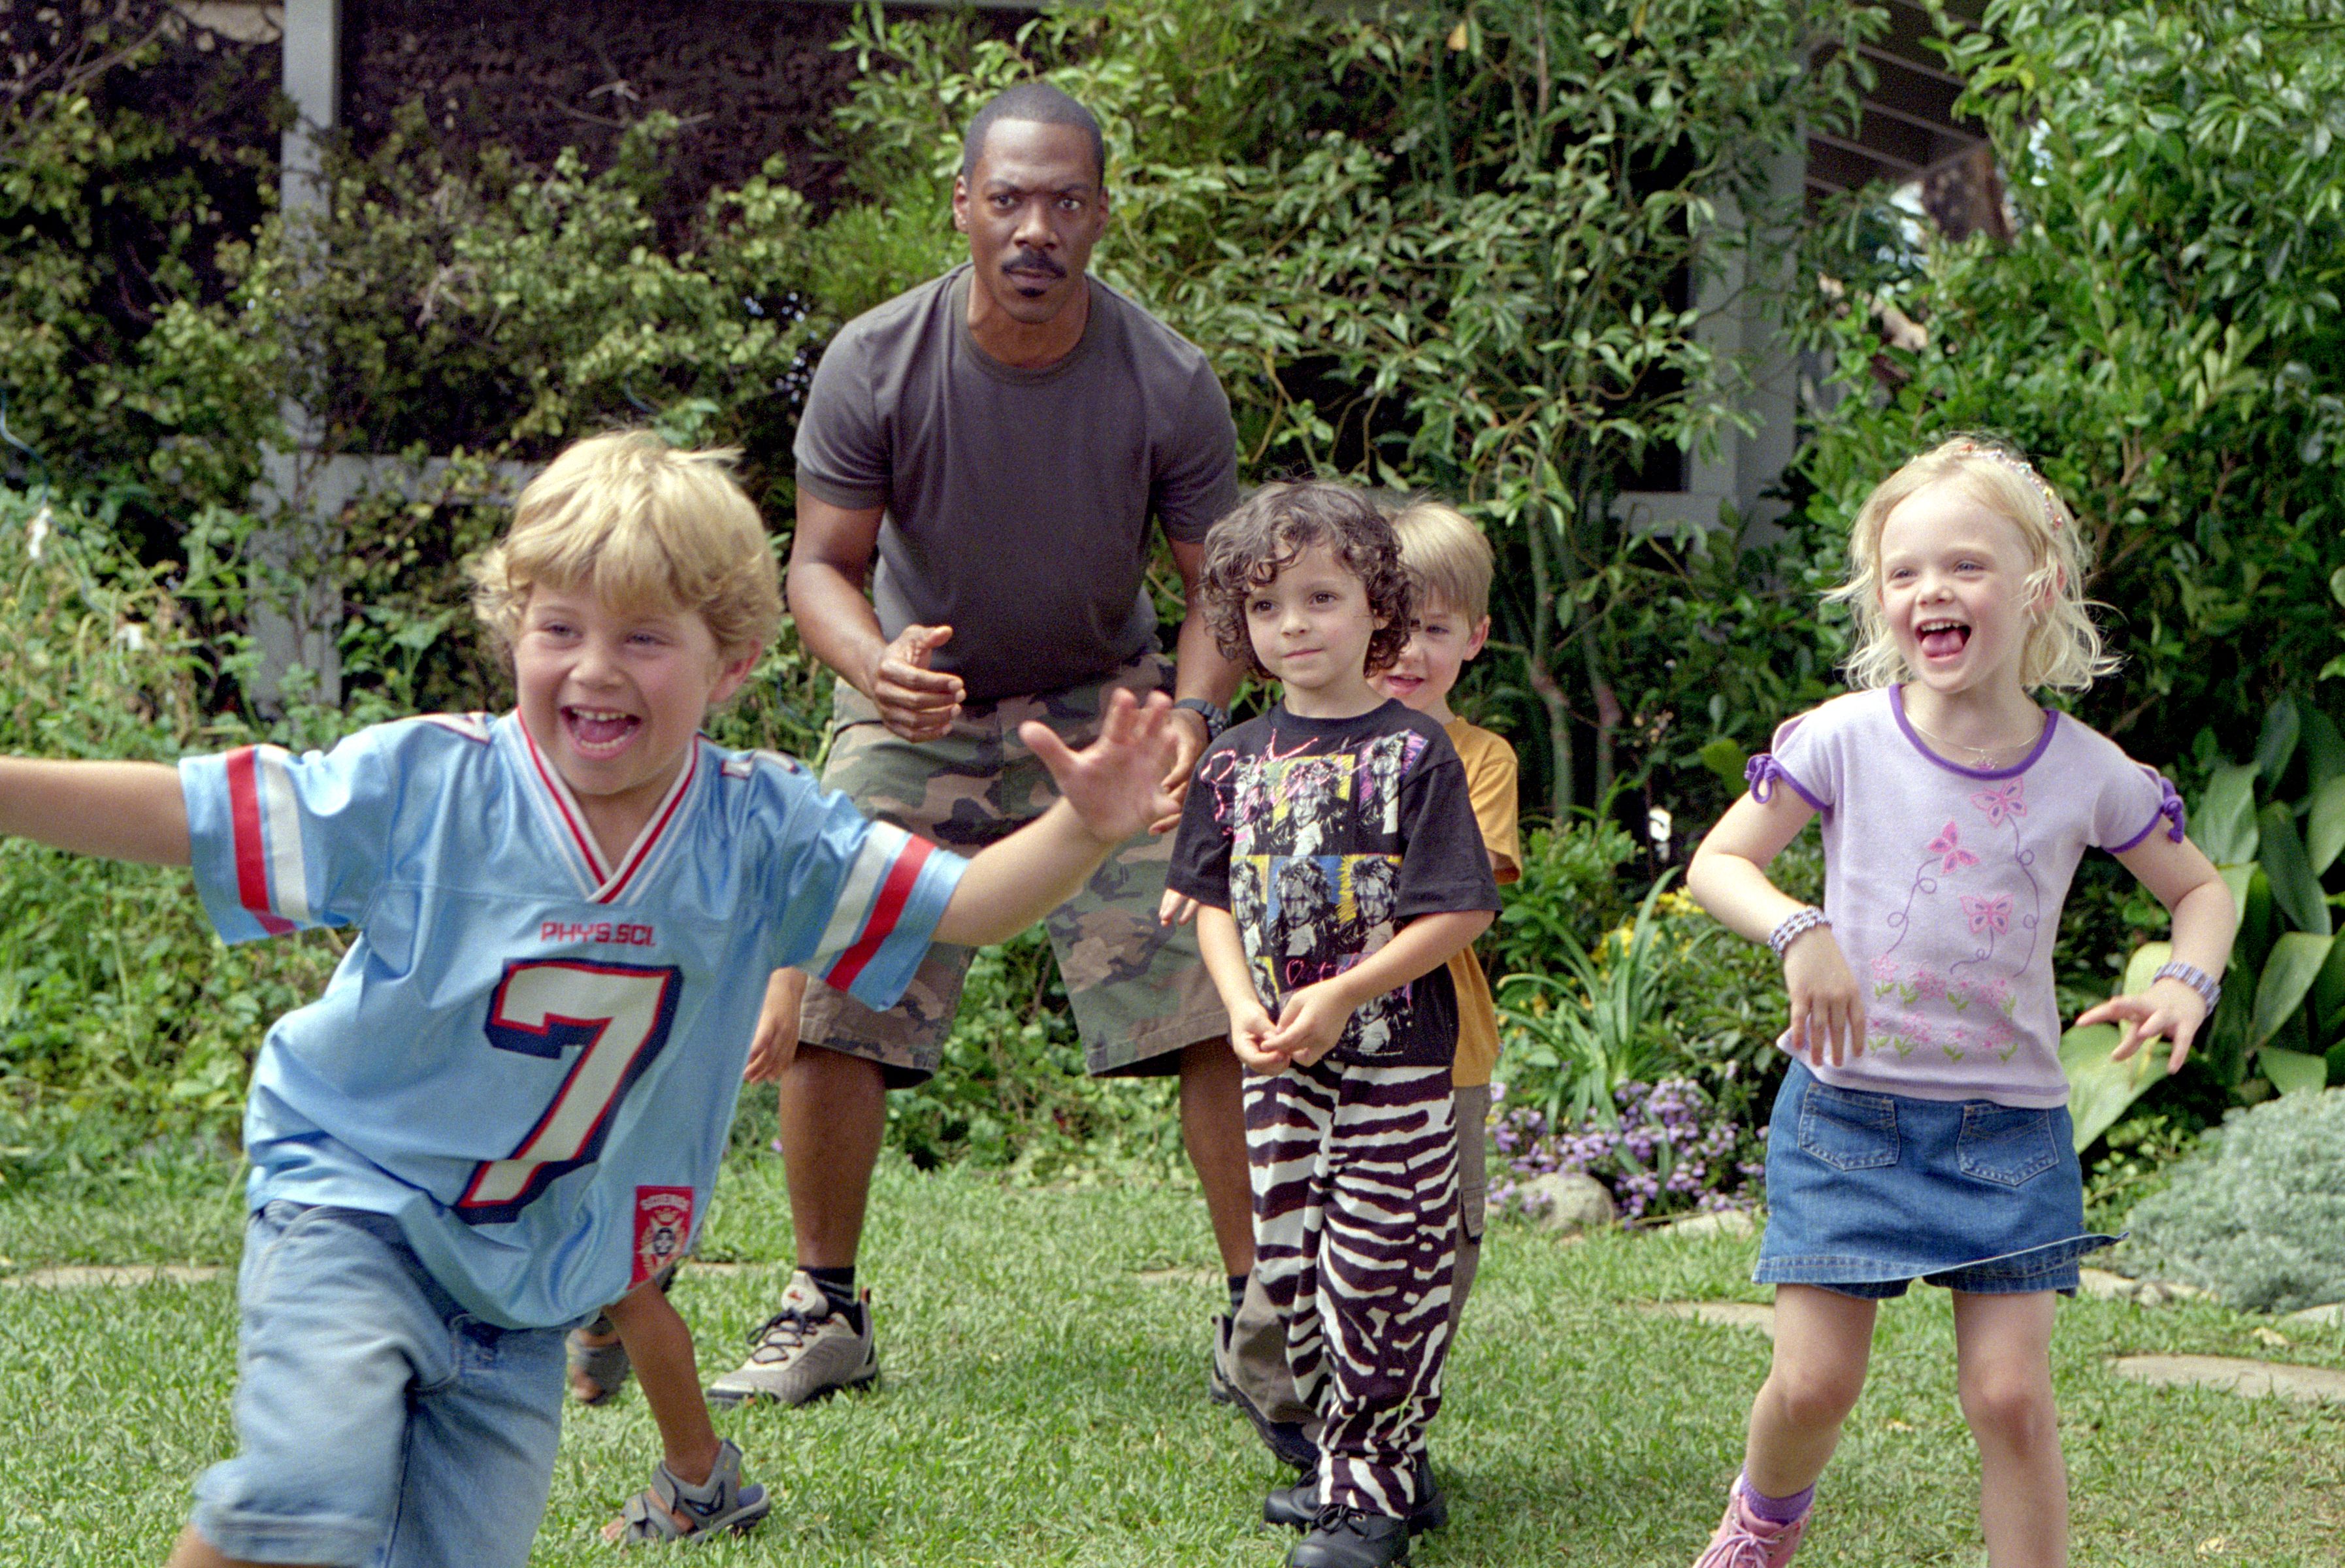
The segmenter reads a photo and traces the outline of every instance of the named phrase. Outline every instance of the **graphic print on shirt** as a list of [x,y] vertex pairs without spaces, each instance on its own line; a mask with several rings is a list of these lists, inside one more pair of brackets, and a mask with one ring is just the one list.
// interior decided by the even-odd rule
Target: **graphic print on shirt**
[[[1406,732],[1373,737],[1346,751],[1246,756],[1223,752],[1211,760],[1232,801],[1231,915],[1244,936],[1258,993],[1274,1015],[1284,996],[1344,972],[1381,948],[1393,936],[1399,855],[1383,853],[1324,853],[1326,846],[1345,842],[1346,822],[1359,822],[1386,835],[1400,831],[1400,784],[1426,743],[1422,735]],[[1357,1008],[1345,1025],[1338,1047],[1363,1057],[1379,1055],[1394,1045],[1387,996],[1378,996]],[[1407,986],[1390,995],[1406,1002]]]
[[[2013,979],[2025,972],[2034,958],[2043,914],[2043,890],[2033,871],[2037,855],[2024,841],[2025,777],[2007,779],[1969,794],[1967,803],[1979,818],[1947,820],[1924,846],[1903,906],[1883,918],[1897,937],[1872,965],[1873,998],[1893,998],[1903,1010],[1876,1011],[1868,1020],[1867,1046],[1888,1048],[1902,1059],[1932,1048],[1952,1062],[1964,1061],[1976,1050],[2007,1063],[2021,1046]],[[1918,922],[1933,926],[1931,946],[1941,953],[1967,952],[1938,971],[1926,964],[1899,963],[1895,956]],[[1914,1010],[1927,1006],[1936,1017],[1917,1016]]]
[[491,1002],[482,1031],[495,1049],[556,1060],[574,1047],[577,1058],[535,1123],[505,1158],[482,1161],[451,1212],[473,1225],[511,1222],[557,1178],[594,1161],[600,1153],[620,1101],[665,1047],[676,1011],[682,980],[677,967],[561,959],[510,962]]

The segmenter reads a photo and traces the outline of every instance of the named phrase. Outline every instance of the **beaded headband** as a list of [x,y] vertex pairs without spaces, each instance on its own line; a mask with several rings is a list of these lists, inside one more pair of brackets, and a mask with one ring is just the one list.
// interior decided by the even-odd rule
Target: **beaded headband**
[[1973,440],[1964,440],[1958,449],[1966,454],[1988,459],[2024,478],[2038,494],[2044,502],[2046,526],[2056,533],[2061,526],[2061,513],[2056,494],[2046,480],[2031,464],[1999,447]]

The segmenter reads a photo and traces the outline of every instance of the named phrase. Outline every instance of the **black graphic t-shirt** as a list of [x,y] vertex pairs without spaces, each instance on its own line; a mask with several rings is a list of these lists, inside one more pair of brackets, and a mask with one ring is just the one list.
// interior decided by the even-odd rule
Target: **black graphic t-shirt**
[[[1340,720],[1298,718],[1281,706],[1225,733],[1199,759],[1175,841],[1168,885],[1183,895],[1231,914],[1241,934],[1258,997],[1274,1019],[1288,994],[1348,969],[1388,943],[1396,929],[1419,915],[1498,908],[1497,894],[1459,759],[1441,726],[1393,700],[1367,713]],[[1455,992],[1445,966],[1356,1009],[1332,1056],[1382,1066],[1443,1064],[1453,1058],[1457,1027]]]

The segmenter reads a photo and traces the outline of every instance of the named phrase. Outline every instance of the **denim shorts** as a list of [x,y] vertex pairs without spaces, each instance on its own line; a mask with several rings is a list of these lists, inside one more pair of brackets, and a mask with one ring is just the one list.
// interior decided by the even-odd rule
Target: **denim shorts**
[[1903,1295],[1914,1280],[1979,1294],[2076,1291],[2079,1258],[2118,1239],[2084,1229],[2081,1172],[2066,1109],[2013,1108],[1988,1101],[1940,1101],[1832,1088],[1795,1060],[1786,1077],[1771,1115],[1766,1165],[1768,1218],[1755,1281],[1819,1286],[1848,1296],[1876,1300]]
[[547,1502],[560,1425],[563,1335],[560,1329],[503,1330],[465,1315],[425,1270],[389,1216],[277,1201],[251,1216],[238,1283],[240,1312],[238,1382],[233,1409],[240,1452],[198,1477],[191,1523],[210,1545],[231,1559],[360,1568],[421,1568],[430,1563],[523,1568]]

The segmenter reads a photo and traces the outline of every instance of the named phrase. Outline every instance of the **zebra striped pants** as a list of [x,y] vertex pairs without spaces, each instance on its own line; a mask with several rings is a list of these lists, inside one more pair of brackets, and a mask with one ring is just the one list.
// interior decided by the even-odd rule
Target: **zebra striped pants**
[[1333,1056],[1312,1066],[1247,1077],[1244,1090],[1259,1280],[1285,1325],[1287,1360],[1300,1401],[1323,1416],[1317,1500],[1404,1517],[1415,1499],[1415,1462],[1440,1400],[1441,1371],[1448,1342],[1458,1200],[1457,1149],[1448,1067],[1377,1067],[1336,1061]]

